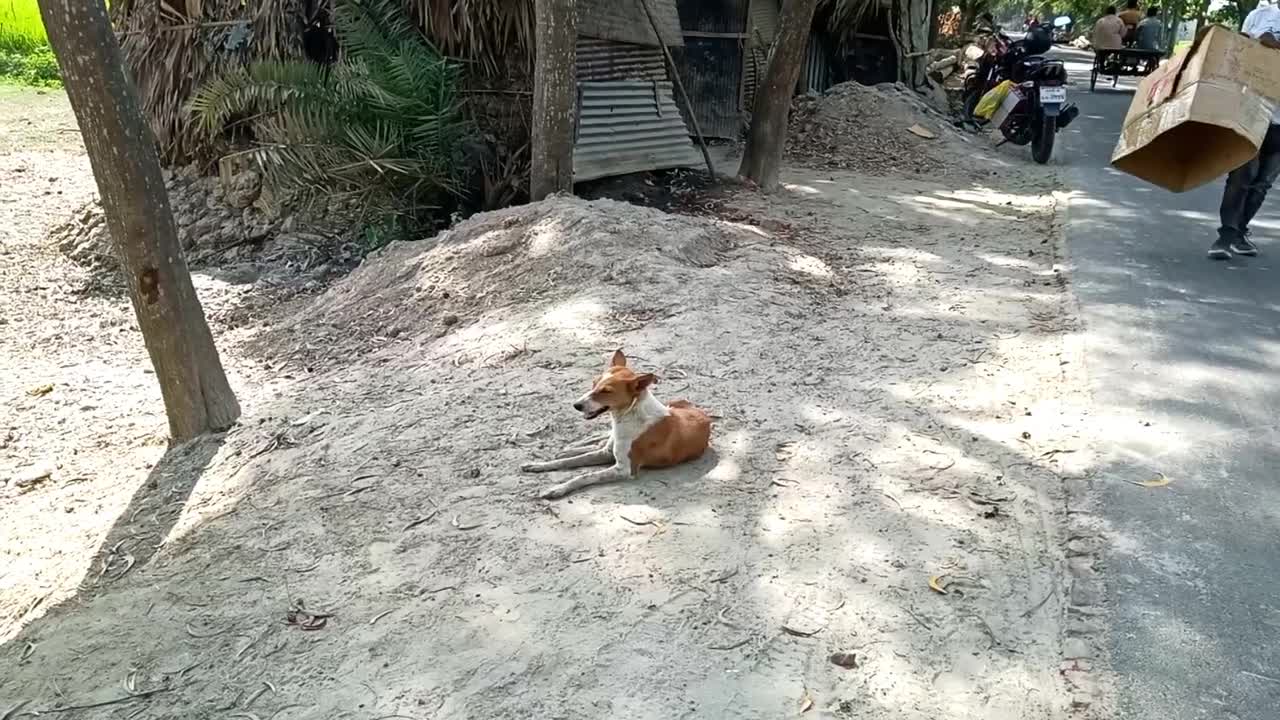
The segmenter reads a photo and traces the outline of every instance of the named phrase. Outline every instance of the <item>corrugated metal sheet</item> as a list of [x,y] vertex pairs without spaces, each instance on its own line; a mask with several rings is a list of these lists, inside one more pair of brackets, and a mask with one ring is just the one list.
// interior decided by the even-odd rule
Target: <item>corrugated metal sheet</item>
[[767,64],[769,52],[777,35],[779,22],[779,11],[777,0],[750,0],[746,47],[743,57],[743,108],[749,111],[753,108],[754,96],[758,85],[762,80]]
[[690,133],[677,108],[670,81],[629,81],[579,82],[580,96],[574,153],[575,182],[650,170],[702,165],[702,158],[690,139]]
[[[628,43],[657,47],[651,22],[640,0],[577,0],[577,31],[580,35]],[[646,0],[665,44],[671,46],[678,46],[683,43],[676,0]]]
[[578,82],[637,79],[646,80],[667,80],[665,60],[660,47],[648,47],[593,38],[579,37],[577,44],[577,56],[576,65]]
[[767,51],[776,37],[779,27],[779,8],[777,0],[750,0],[749,10],[748,47],[762,47]]
[[806,49],[806,57],[799,81],[797,90],[801,93],[821,93],[828,89],[831,85],[830,79],[831,75],[827,55],[820,36],[811,32]]
[[688,31],[715,33],[746,34],[747,0],[678,0],[678,13],[681,30],[686,31],[685,40],[689,38]]
[[743,125],[742,104],[743,42],[741,38],[712,38],[687,36],[683,53],[683,61],[680,65],[681,79],[693,105],[693,112],[703,134],[708,137],[736,139],[741,135]]

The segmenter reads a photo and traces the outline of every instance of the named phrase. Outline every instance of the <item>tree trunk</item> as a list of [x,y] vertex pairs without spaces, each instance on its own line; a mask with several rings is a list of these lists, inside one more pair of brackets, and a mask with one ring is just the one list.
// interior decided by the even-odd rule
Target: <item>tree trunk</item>
[[534,89],[531,149],[532,161],[530,184],[531,200],[538,201],[555,192],[572,192],[573,181],[574,111],[576,99],[576,13],[574,0],[535,0],[535,44]]
[[141,113],[135,88],[123,69],[122,56],[102,0],[38,0],[49,41],[59,61],[64,86],[77,119],[96,180],[111,237],[127,280],[130,297],[163,395],[172,439],[178,443],[209,431],[225,429],[237,420],[241,410],[229,385],[185,263],[161,171],[154,138]]
[[789,110],[798,80],[818,0],[786,0],[780,14],[780,26],[769,57],[763,81],[756,92],[748,137],[738,175],[758,184],[763,191],[769,192],[777,187],[785,147]]
[[890,34],[899,57],[899,79],[913,89],[919,89],[927,84],[928,44],[928,18],[930,4],[929,0],[893,0],[890,17],[891,27]]

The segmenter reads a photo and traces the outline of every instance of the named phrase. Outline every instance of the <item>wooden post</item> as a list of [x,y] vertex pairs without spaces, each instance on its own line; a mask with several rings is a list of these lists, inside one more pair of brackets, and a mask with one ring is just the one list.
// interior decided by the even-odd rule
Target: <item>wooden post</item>
[[711,178],[715,180],[716,174],[705,140],[694,112],[692,104],[686,92],[673,59],[668,48],[662,38],[656,20],[649,7],[648,0],[639,0],[648,18],[651,27],[664,56],[668,70],[668,74],[684,105],[688,115]]

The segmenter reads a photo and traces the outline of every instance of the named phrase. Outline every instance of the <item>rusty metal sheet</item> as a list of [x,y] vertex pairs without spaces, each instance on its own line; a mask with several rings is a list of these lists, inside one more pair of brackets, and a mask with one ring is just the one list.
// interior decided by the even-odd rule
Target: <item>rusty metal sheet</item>
[[625,81],[579,82],[580,95],[574,154],[574,170],[575,182],[650,170],[701,166],[702,158],[690,138],[690,132],[676,106],[671,83],[663,81],[623,80]]

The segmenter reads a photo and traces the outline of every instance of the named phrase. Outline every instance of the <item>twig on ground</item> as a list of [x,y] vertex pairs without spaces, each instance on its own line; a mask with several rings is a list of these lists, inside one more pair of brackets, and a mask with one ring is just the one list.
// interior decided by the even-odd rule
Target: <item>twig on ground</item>
[[246,709],[252,706],[255,701],[269,690],[275,691],[274,689],[269,683],[263,682],[263,686],[253,693],[246,701],[244,705]]
[[1048,594],[1035,605],[1022,613],[1021,612],[1021,617],[1025,619],[1029,618],[1045,605],[1050,598],[1055,595],[1057,591],[1056,588],[1051,588]]
[[193,638],[202,639],[212,638],[224,634],[230,629],[226,628],[210,633],[199,633],[193,630],[190,623],[186,623],[184,626],[186,633]]
[[432,513],[418,518],[408,523],[402,530],[402,532],[406,532],[431,520],[438,514],[438,511],[433,511]]
[[38,716],[42,714],[54,714],[105,707],[129,702],[172,691],[173,687],[164,687],[130,694],[125,697],[109,700],[79,705],[68,705],[42,710],[32,711],[25,714]]
[[619,513],[619,517],[631,524],[639,526],[643,526],[650,525],[660,530],[664,527],[656,520],[639,521]]
[[712,583],[722,583],[734,577],[739,574],[741,568],[736,568],[711,580]]
[[931,624],[917,614],[914,610],[909,607],[903,607],[904,611],[914,620],[923,627],[928,630],[932,630],[935,628]]
[[716,645],[706,646],[711,650],[724,651],[733,650],[743,646],[750,642],[751,638],[747,637],[735,643],[727,645]]

